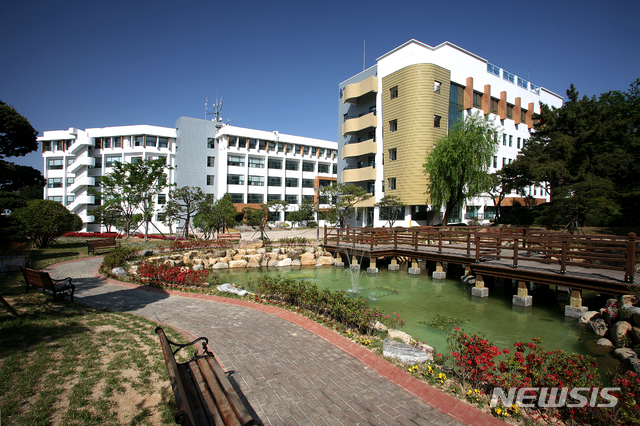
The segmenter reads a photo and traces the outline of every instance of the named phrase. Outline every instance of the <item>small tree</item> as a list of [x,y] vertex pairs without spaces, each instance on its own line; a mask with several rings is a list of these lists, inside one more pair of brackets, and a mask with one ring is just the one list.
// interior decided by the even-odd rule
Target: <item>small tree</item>
[[244,221],[247,226],[251,226],[255,230],[260,230],[260,239],[264,241],[266,234],[265,230],[268,223],[268,218],[269,214],[267,204],[261,204],[260,208],[244,207],[242,211],[244,217]]
[[227,193],[223,197],[216,201],[211,197],[207,196],[200,206],[200,212],[195,216],[193,221],[195,226],[202,230],[209,238],[215,232],[219,232],[236,225],[237,211],[231,200],[231,195]]
[[[269,211],[275,213],[286,212],[288,205],[289,207],[289,202],[280,200],[272,200],[267,203],[267,204]],[[282,215],[278,214],[278,218]]]
[[201,203],[205,200],[205,195],[201,188],[197,187],[183,187],[170,191],[169,195],[170,199],[164,207],[163,211],[166,221],[170,220],[173,221],[178,220],[184,222],[184,237],[188,238],[192,218],[199,212]]
[[106,232],[111,232],[111,228],[116,226],[118,219],[120,216],[118,209],[112,205],[102,205],[97,207],[90,211],[90,214],[94,216],[94,220],[100,224],[105,227]]
[[398,196],[384,196],[379,202],[374,205],[379,208],[380,215],[386,217],[389,227],[393,227],[395,223],[402,214],[403,219],[406,205]]
[[33,241],[36,246],[40,248],[48,246],[56,238],[67,232],[78,230],[74,215],[68,211],[66,207],[59,203],[51,200],[32,200],[27,202],[26,207],[19,208],[11,215],[18,221],[21,232]]
[[336,183],[325,186],[320,189],[320,194],[328,198],[328,204],[330,205],[329,212],[324,215],[325,219],[333,217],[337,224],[343,225],[345,220],[353,215],[355,211],[355,205],[372,197],[372,195],[366,192],[363,188],[353,184]]
[[431,152],[428,152],[424,165],[424,173],[430,177],[427,189],[431,204],[437,209],[444,205],[445,209],[443,224],[446,225],[454,207],[460,203],[490,189],[492,181],[487,171],[497,147],[494,138],[496,130],[491,119],[477,113],[468,115],[462,120],[455,124],[448,134],[439,140]]

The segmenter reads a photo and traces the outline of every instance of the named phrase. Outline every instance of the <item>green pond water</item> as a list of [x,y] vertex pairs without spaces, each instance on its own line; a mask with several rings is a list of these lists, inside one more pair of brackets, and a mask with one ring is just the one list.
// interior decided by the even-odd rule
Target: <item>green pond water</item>
[[[381,268],[378,274],[360,273],[357,296],[366,299],[368,305],[383,308],[386,314],[398,313],[406,322],[403,331],[435,348],[437,352],[447,352],[446,332],[420,322],[430,323],[437,315],[464,319],[469,321],[458,326],[470,333],[483,332],[487,339],[500,348],[512,348],[514,343],[521,340],[530,340],[535,337],[541,338],[545,349],[561,349],[568,352],[595,356],[602,372],[613,368],[614,359],[599,351],[595,344],[597,337],[574,319],[565,318],[563,309],[568,299],[556,298],[555,294],[547,288],[540,288],[531,292],[534,298],[532,307],[525,308],[512,306],[512,295],[516,290],[511,281],[489,284],[490,292],[488,298],[471,297],[471,286],[460,283],[460,273],[445,280],[433,280],[426,271],[419,275],[410,275],[405,271],[390,271]],[[328,288],[332,290],[344,290],[353,294],[351,274],[358,275],[357,271],[349,271],[343,267],[295,267],[287,270],[245,269],[218,272],[224,282],[234,283],[241,287],[265,274],[285,276],[289,275],[314,274],[313,278],[302,278],[317,283],[319,288]],[[594,309],[597,302],[595,294],[584,294],[584,305]]]

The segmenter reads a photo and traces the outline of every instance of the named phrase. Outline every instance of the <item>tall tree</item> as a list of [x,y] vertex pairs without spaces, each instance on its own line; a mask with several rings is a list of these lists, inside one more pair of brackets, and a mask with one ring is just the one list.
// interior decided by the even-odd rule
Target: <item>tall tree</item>
[[583,225],[606,225],[624,221],[625,224],[640,223],[640,103],[640,78],[626,92],[612,91],[597,96],[581,98],[573,84],[567,92],[568,101],[561,108],[551,108],[542,104],[534,132],[514,164],[521,164],[530,179],[545,186],[551,197],[551,201],[540,218],[542,224],[550,226],[563,226],[570,222],[581,221]]
[[38,149],[37,138],[37,132],[31,125],[27,119],[21,115],[11,106],[0,100],[0,160],[6,157],[23,156]]
[[220,232],[236,225],[237,211],[231,200],[231,195],[227,193],[217,201],[213,201],[213,197],[207,196],[200,206],[200,210],[193,220],[194,225],[203,231],[207,237],[211,236],[215,232]]
[[330,207],[323,215],[326,220],[333,217],[339,226],[343,226],[346,219],[353,216],[357,204],[372,197],[365,189],[354,184],[334,183],[333,184],[325,186],[320,189],[320,195],[326,198]]
[[[27,205],[16,210],[12,215],[20,225],[20,231],[26,236],[31,239],[36,246],[40,248],[48,246],[56,238],[67,232],[80,229],[75,228],[77,216],[69,212],[66,207],[59,203],[51,200],[32,200],[27,202]],[[83,225],[80,220],[80,227]]]
[[490,118],[477,113],[468,115],[454,125],[447,135],[438,141],[432,151],[428,152],[424,165],[424,173],[430,177],[427,189],[431,204],[437,209],[444,205],[445,211],[442,223],[446,225],[453,209],[457,204],[489,190],[492,182],[488,172],[489,165],[497,148],[494,140],[494,136],[497,130]]
[[183,236],[188,239],[192,218],[200,211],[200,205],[205,199],[205,194],[200,187],[181,187],[169,192],[169,199],[165,205],[163,211],[167,220],[176,219],[183,223]]
[[389,195],[382,198],[375,206],[379,208],[380,215],[387,218],[387,224],[392,228],[401,215],[404,218],[406,203],[402,202],[401,197]]
[[167,179],[166,171],[169,167],[165,158],[153,160],[146,160],[133,163],[114,163],[113,171],[100,179],[101,191],[90,190],[103,198],[104,205],[119,208],[125,229],[130,234],[133,225],[136,221],[135,215],[140,213],[145,224],[145,242],[148,238],[149,224],[153,219],[154,204],[153,197],[169,186]]

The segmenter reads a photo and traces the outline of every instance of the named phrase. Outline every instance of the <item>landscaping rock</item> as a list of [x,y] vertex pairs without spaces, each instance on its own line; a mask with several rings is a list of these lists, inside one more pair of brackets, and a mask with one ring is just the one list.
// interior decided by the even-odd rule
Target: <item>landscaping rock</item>
[[250,248],[252,249],[247,249],[246,252],[247,255],[255,255],[256,253],[256,249]]
[[244,268],[247,266],[247,261],[242,259],[243,260],[234,260],[230,262],[229,263],[229,269]]
[[140,254],[141,256],[145,256],[145,257],[153,255],[153,250],[142,250]]
[[204,269],[204,268],[203,264],[199,263],[200,264],[195,264],[192,269],[195,271],[200,271]]
[[628,348],[618,348],[613,351],[614,356],[622,361],[626,361],[628,358],[632,358],[637,357],[637,354],[632,349]]
[[612,342],[608,339],[604,338],[600,338],[597,342],[597,345],[605,347],[612,347],[614,346]]
[[629,309],[631,319],[633,324],[637,326],[640,326],[640,307],[633,307]]
[[623,306],[628,304],[632,305],[639,302],[638,301],[636,297],[637,296],[631,295],[623,295],[621,298]]
[[274,260],[269,260],[267,266],[270,268],[274,268],[278,267],[278,261]]
[[280,249],[278,248],[276,248],[272,250],[271,254],[277,255],[280,254]]
[[169,267],[175,267],[175,261],[173,260],[168,259],[164,261],[163,264],[168,266]]
[[578,322],[582,324],[586,324],[593,319],[594,320],[601,317],[596,317],[594,318],[595,315],[600,315],[599,312],[595,311],[588,311],[581,315],[581,316],[578,320]]
[[212,257],[219,258],[228,256],[227,255],[227,251],[225,250],[216,250],[212,252]]
[[246,266],[248,268],[260,268],[260,263],[253,261],[249,262],[248,262]]
[[263,261],[262,259],[261,266],[264,267],[268,267],[269,260],[266,257]]
[[127,274],[126,270],[122,267],[116,267],[112,269],[111,273],[116,276],[119,277],[127,276]]
[[301,261],[297,259],[296,260],[292,260],[291,266],[301,266]]
[[385,332],[388,331],[388,328],[382,323],[380,321],[376,321],[374,325],[373,326],[374,330]]
[[636,326],[634,326],[629,334],[630,335],[633,342],[636,345],[640,344],[640,327]]
[[388,337],[391,339],[399,339],[403,341],[404,343],[408,344],[412,344],[415,340],[408,334],[399,330],[390,329],[389,331],[388,329]]
[[266,250],[264,248],[260,248],[256,250],[256,253],[259,254],[263,255],[266,254]]
[[600,319],[593,320],[588,323],[589,328],[597,335],[601,337],[603,337],[606,333],[608,328],[606,323],[602,318],[598,318]]
[[302,255],[300,259],[302,265],[305,266],[311,266],[316,264],[315,255],[312,253],[307,252],[303,254]]
[[411,364],[424,363],[430,359],[427,353],[417,348],[415,348],[407,344],[403,343],[388,338],[383,341],[383,356],[395,358],[405,363]]
[[292,259],[287,257],[279,261],[277,265],[278,267],[282,267],[291,266],[292,264]]
[[612,326],[611,333],[611,339],[613,343],[616,347],[620,347],[624,346],[623,341],[624,337],[626,337],[628,332],[631,331],[632,327],[627,321],[619,321]]
[[290,252],[289,250],[288,257],[291,258],[293,260],[295,260],[299,258],[300,256],[300,252],[295,250],[291,250]]
[[236,287],[229,283],[226,283],[221,285],[217,286],[218,291],[238,294],[240,296],[244,296],[248,293],[246,290],[240,289]]
[[331,256],[322,256],[317,259],[317,263],[321,265],[333,265],[334,261],[333,257]]
[[218,262],[212,266],[212,269],[229,269],[229,267],[228,263],[222,262]]

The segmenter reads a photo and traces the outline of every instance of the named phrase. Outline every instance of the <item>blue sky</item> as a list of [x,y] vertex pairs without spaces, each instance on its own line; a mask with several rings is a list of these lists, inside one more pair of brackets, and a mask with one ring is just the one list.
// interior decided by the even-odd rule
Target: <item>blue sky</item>
[[[640,25],[636,22],[640,6],[638,0],[505,2],[458,1],[439,6],[427,1],[330,1],[319,2],[289,1],[121,1],[25,1],[5,2],[0,19],[3,36],[0,41],[0,99],[14,106],[38,131],[143,124],[171,127],[180,115],[203,118],[205,97],[212,103],[217,96],[223,98],[223,120],[239,126],[337,141],[338,133],[338,84],[363,69],[363,42],[366,38],[366,68],[374,64],[376,58],[413,38],[433,46],[447,40],[563,96],[572,82],[581,94],[592,96],[611,90],[626,90],[640,75]],[[42,170],[41,153],[33,153],[16,161]]]

